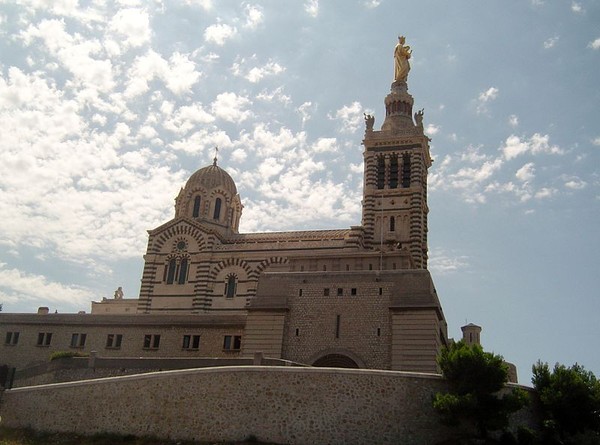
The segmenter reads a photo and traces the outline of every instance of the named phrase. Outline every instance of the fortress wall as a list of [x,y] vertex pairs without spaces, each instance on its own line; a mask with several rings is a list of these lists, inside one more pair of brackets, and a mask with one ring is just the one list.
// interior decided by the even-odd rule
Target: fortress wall
[[320,368],[280,368],[249,366],[182,370],[13,389],[1,393],[0,412],[3,426],[26,427],[47,431],[68,431],[83,434],[106,432],[122,434],[148,435],[167,438],[210,441],[240,441],[253,434],[260,441],[290,444],[350,443],[371,444],[436,444],[449,433],[440,423],[431,406],[432,395],[444,388],[444,381],[437,375],[366,370],[347,370]]

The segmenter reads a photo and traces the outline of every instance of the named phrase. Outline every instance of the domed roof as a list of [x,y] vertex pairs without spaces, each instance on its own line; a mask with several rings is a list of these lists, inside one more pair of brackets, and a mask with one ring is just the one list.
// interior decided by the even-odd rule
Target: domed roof
[[237,188],[231,176],[224,170],[217,166],[217,161],[215,157],[213,165],[201,168],[194,173],[192,175],[188,180],[185,186],[185,189],[195,188],[200,186],[208,190],[221,186],[222,188],[233,196],[237,195]]

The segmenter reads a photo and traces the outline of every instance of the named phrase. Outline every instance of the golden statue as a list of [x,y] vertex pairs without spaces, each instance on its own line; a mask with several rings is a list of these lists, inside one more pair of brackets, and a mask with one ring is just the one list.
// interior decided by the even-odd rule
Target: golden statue
[[409,61],[412,52],[409,45],[405,45],[405,36],[399,36],[398,39],[399,41],[395,48],[394,53],[394,80],[406,82],[408,74],[410,70],[410,65]]

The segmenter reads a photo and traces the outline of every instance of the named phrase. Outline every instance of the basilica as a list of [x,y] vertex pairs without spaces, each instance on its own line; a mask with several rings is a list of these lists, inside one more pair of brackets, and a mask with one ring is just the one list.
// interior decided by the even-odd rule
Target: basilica
[[440,347],[448,343],[446,320],[428,268],[428,232],[427,176],[431,161],[428,138],[424,132],[422,110],[415,112],[407,84],[411,51],[400,38],[394,54],[394,77],[389,94],[384,98],[385,116],[377,130],[374,116],[365,115],[362,217],[360,225],[332,230],[255,233],[240,233],[238,229],[243,213],[243,197],[238,192],[235,181],[217,161],[194,172],[176,195],[173,219],[149,231],[139,298],[124,299],[118,291],[114,298],[92,303],[91,314],[50,314],[44,307],[36,314],[0,314],[1,363],[20,369],[45,361],[55,351],[95,352],[100,357],[181,357],[244,358],[261,356],[312,366],[348,367],[437,373],[436,357]]

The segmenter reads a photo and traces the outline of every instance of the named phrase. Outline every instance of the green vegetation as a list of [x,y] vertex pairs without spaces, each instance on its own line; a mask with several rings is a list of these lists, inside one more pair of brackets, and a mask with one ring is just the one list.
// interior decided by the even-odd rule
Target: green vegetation
[[[461,341],[441,350],[438,361],[442,374],[448,382],[450,387],[450,392],[436,394],[433,403],[433,407],[441,416],[442,422],[451,426],[462,426],[463,434],[467,437],[478,437],[486,440],[490,431],[506,430],[508,423],[509,416],[523,407],[528,402],[527,393],[517,388],[500,393],[508,381],[508,368],[501,356],[486,352],[478,345],[470,346]],[[510,443],[506,437],[501,443]]]
[[[85,436],[67,433],[48,433],[38,432],[28,429],[11,429],[0,426],[0,445],[209,445],[220,445],[213,442],[175,441],[144,437],[138,437],[130,435],[124,436],[109,434],[98,434],[90,436]],[[255,440],[251,442],[228,443],[231,445],[240,445],[248,443],[252,443],[260,445],[262,443]]]
[[88,353],[84,353],[73,351],[54,351],[50,356],[50,361],[51,361],[64,358],[81,357],[88,357],[89,355]]
[[552,371],[547,364],[539,361],[532,367],[533,375],[532,382],[540,397],[542,416],[542,432],[544,444],[600,444],[600,382],[592,372],[585,370],[583,366],[576,364],[568,368],[557,363]]

